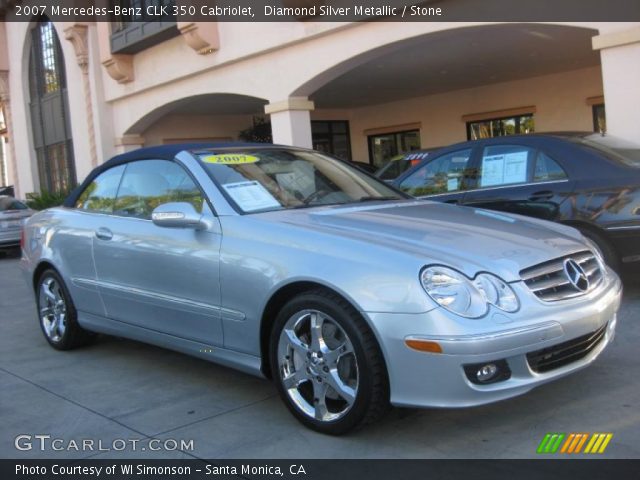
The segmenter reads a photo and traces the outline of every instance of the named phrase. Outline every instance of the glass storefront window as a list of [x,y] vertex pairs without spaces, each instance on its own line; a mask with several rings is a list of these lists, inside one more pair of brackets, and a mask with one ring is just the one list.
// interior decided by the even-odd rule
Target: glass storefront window
[[59,192],[68,190],[74,186],[76,180],[73,156],[73,146],[69,122],[68,96],[63,54],[59,39],[54,26],[48,18],[42,16],[37,24],[33,26],[31,32],[32,39],[29,60],[30,108],[32,133],[37,159],[39,179],[39,188],[44,191]]
[[6,186],[8,183],[7,169],[5,153],[5,140],[4,136],[0,135],[0,192],[2,189],[2,187]]
[[474,122],[467,122],[467,140],[473,140],[518,134],[526,134],[535,132],[535,128],[533,114],[491,119]]
[[348,121],[311,121],[312,131],[312,135],[313,149],[330,154],[343,160],[351,161],[351,150],[349,134],[349,125]]
[[594,132],[602,133],[606,133],[606,119],[605,104],[597,104],[592,106],[593,122],[593,128]]
[[381,167],[394,157],[401,154],[420,149],[420,134],[419,130],[412,130],[378,135],[372,135],[368,137],[370,163],[377,168]]

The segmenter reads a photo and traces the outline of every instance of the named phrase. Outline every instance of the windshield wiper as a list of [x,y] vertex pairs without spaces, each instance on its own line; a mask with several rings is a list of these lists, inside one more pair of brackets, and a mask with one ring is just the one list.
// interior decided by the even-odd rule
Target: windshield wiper
[[309,208],[324,207],[329,206],[344,205],[347,203],[343,202],[334,202],[330,203],[321,203],[305,204],[295,205],[297,206],[286,207],[286,210],[301,209]]
[[401,198],[400,197],[392,196],[382,196],[378,197],[372,196],[364,196],[359,198],[357,201],[359,202],[380,201],[401,200]]

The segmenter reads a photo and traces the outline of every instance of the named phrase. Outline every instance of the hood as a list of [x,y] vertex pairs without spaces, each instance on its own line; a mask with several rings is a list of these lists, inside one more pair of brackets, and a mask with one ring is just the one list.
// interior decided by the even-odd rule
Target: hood
[[338,206],[273,212],[279,221],[317,231],[375,244],[418,257],[425,264],[441,264],[453,267],[472,277],[480,271],[487,271],[498,275],[508,282],[520,280],[519,273],[522,269],[581,250],[588,249],[579,232],[572,228],[545,221],[480,209],[463,207],[428,201],[410,201],[379,202],[362,205]]

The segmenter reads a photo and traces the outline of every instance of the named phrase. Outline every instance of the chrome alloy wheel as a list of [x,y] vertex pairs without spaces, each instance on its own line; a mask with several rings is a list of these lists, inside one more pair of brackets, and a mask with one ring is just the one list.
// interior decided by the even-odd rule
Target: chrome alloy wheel
[[67,325],[67,306],[62,293],[61,287],[55,279],[51,277],[45,277],[40,285],[39,292],[39,296],[40,320],[44,331],[48,338],[53,342],[59,342],[64,335]]
[[328,422],[340,419],[350,410],[356,399],[359,378],[357,360],[353,346],[348,336],[338,323],[326,314],[316,310],[303,310],[291,316],[280,333],[277,353],[279,372],[284,389],[295,405],[306,415],[319,421]]

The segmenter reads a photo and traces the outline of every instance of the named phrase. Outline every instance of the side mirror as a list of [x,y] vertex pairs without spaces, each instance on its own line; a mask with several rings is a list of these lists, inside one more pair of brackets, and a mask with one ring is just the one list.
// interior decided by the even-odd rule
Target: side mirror
[[174,228],[190,228],[199,230],[207,228],[207,224],[204,220],[202,214],[198,213],[192,204],[185,202],[168,202],[160,205],[153,210],[151,217],[154,224],[161,227]]

